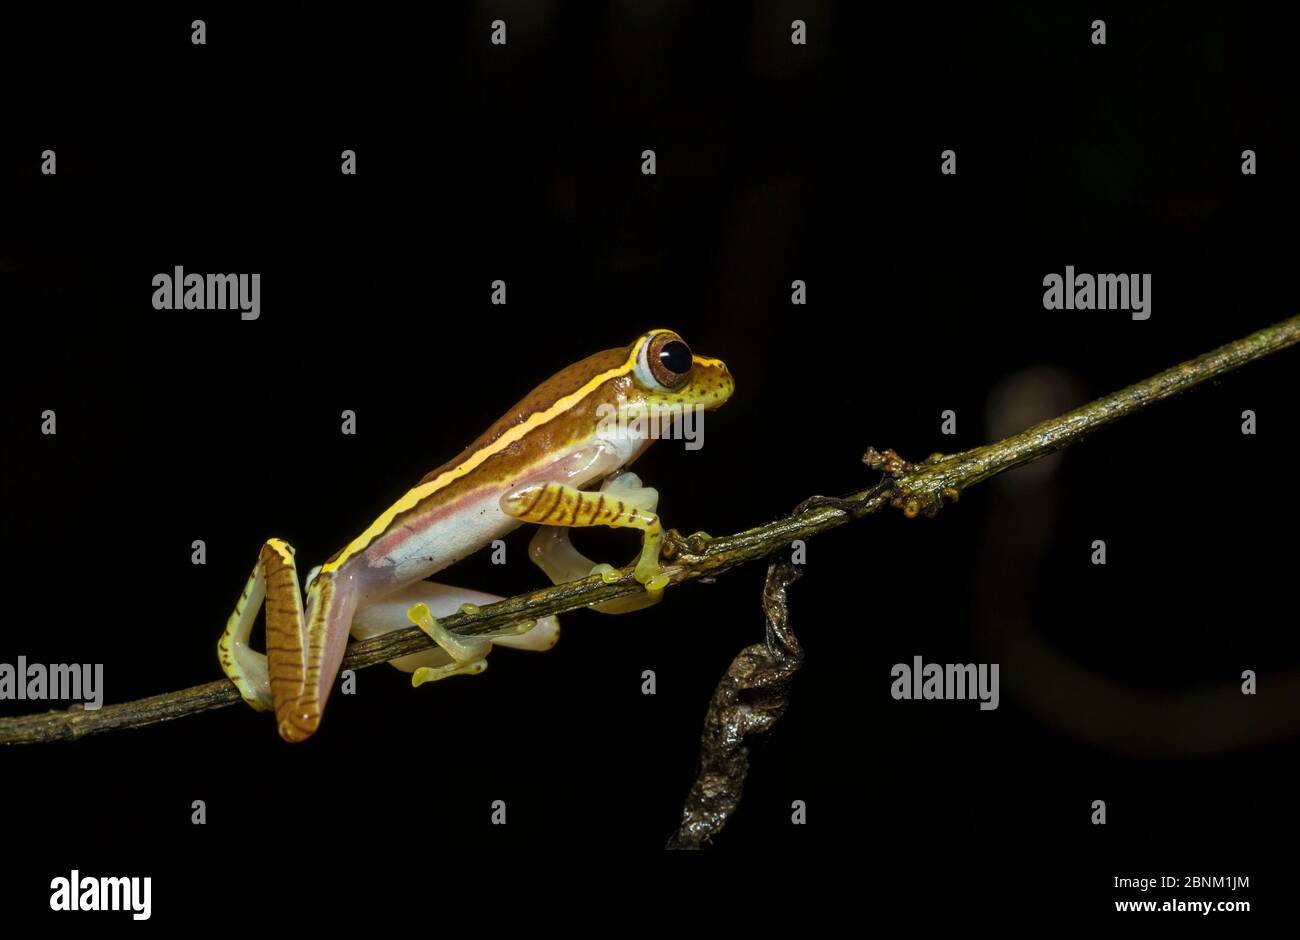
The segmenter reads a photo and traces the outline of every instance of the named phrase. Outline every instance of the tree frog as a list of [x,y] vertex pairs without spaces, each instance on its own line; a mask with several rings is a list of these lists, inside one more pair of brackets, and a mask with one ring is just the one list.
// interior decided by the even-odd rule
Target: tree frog
[[[633,527],[642,531],[642,548],[634,571],[646,594],[595,606],[612,613],[657,602],[667,581],[658,561],[663,529],[657,512],[658,494],[625,469],[653,442],[654,421],[636,420],[672,409],[719,406],[733,394],[734,382],[724,362],[694,354],[680,336],[670,330],[654,328],[624,348],[598,352],[558,372],[527,395],[456,457],[426,475],[348,544],[310,573],[303,596],[291,545],[278,538],[267,540],[218,645],[219,663],[254,709],[274,709],[280,735],[289,742],[303,741],[317,730],[350,634],[362,639],[416,623],[438,647],[394,660],[393,665],[412,674],[412,684],[483,671],[491,644],[534,650],[550,649],[559,637],[556,617],[481,637],[454,636],[436,621],[464,605],[490,603],[501,598],[429,582],[425,579],[526,522],[539,524],[528,555],[556,584],[599,572],[610,581],[619,576],[610,565],[594,565],[569,543],[569,526]],[[249,647],[252,626],[265,601],[266,654]],[[583,489],[603,479],[600,490]]]

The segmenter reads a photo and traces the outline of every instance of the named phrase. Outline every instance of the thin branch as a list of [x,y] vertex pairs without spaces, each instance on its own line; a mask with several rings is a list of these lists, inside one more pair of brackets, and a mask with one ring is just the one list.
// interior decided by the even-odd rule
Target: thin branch
[[[1295,316],[999,442],[947,456],[937,454],[920,463],[907,463],[892,452],[868,451],[863,462],[886,473],[878,485],[843,498],[812,497],[786,517],[736,534],[717,538],[669,532],[664,549],[665,569],[673,583],[715,576],[728,569],[765,557],[787,546],[889,506],[899,507],[910,517],[933,514],[967,488],[1000,473],[1067,447],[1110,423],[1300,341],[1300,316]],[[66,710],[0,720],[0,745],[74,739],[117,729],[137,727],[239,703],[240,697],[232,684],[222,680],[188,689],[90,711],[76,705]],[[470,614],[456,613],[440,621],[455,634],[476,635],[500,629],[508,623],[575,610],[599,601],[643,591],[627,568],[620,581],[606,585],[598,575],[509,598]],[[360,669],[429,648],[432,641],[415,626],[350,645],[342,668]]]

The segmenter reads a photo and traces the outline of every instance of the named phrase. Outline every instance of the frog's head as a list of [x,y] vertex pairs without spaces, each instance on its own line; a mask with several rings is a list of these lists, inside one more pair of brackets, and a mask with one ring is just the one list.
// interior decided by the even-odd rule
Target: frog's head
[[628,350],[635,388],[627,390],[629,402],[650,409],[681,409],[701,406],[706,409],[712,409],[724,403],[734,391],[734,381],[725,364],[720,360],[695,354],[678,334],[668,329],[654,329],[639,337]]

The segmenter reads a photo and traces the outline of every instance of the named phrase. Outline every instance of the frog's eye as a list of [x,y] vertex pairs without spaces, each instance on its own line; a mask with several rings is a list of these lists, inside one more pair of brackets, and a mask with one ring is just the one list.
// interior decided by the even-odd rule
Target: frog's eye
[[651,341],[643,346],[636,368],[637,377],[645,387],[661,391],[668,391],[679,387],[688,379],[693,363],[693,356],[690,349],[680,337],[670,332],[663,332],[655,335]]

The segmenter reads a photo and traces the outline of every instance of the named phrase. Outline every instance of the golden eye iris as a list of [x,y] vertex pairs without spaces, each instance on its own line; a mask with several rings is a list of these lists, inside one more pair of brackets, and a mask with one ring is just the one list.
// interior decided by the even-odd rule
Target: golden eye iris
[[689,376],[693,363],[693,357],[690,349],[680,337],[672,333],[661,333],[654,338],[647,352],[647,363],[651,373],[658,382],[667,388],[675,388],[683,384]]

